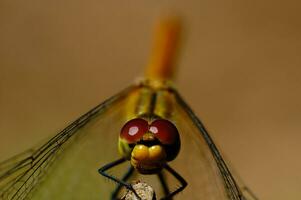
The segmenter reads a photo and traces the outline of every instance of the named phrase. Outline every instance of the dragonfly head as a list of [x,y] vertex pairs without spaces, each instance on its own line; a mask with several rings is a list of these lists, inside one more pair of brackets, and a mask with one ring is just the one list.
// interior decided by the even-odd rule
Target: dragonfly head
[[156,173],[162,169],[166,162],[170,161],[175,159],[180,149],[180,139],[179,134],[177,129],[173,123],[167,120],[163,119],[157,119],[149,123],[145,120],[140,118],[136,118],[127,122],[123,127],[120,134],[119,139],[119,151],[121,155],[131,161],[132,166],[139,172],[143,174],[151,174]]

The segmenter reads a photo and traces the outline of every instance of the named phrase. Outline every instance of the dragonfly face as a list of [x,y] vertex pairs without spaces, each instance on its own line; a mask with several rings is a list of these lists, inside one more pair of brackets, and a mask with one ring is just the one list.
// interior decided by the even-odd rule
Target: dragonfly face
[[144,119],[140,118],[136,118],[127,122],[123,127],[120,134],[119,139],[119,151],[122,156],[128,160],[130,160],[132,166],[139,172],[143,174],[152,174],[156,173],[161,170],[165,163],[174,159],[175,159],[180,149],[180,139],[179,134],[177,129],[173,123],[167,120],[163,119],[156,119],[152,121],[148,121]]

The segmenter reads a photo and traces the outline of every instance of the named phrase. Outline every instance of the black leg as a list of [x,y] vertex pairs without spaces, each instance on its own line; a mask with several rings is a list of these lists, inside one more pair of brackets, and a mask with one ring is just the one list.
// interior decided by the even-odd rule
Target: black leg
[[119,179],[113,176],[106,173],[104,172],[126,161],[124,158],[121,158],[117,160],[107,164],[99,169],[98,172],[105,177],[106,177],[114,181],[119,184],[119,185],[124,186],[129,190],[130,190],[135,194],[138,199],[141,199],[133,188],[131,184],[127,183],[126,182]]
[[[159,172],[158,175],[158,177],[162,186],[164,194],[164,196],[167,196],[170,192],[167,184],[165,178],[164,174],[161,172]],[[170,200],[172,200],[171,198]]]
[[166,196],[160,199],[163,200],[171,199],[171,197],[182,191],[187,185],[187,183],[181,175],[180,175],[173,169],[168,165],[166,164],[164,167],[167,171],[171,173],[181,184],[181,186],[174,191],[170,193]]
[[[134,169],[131,165],[128,170],[121,180],[125,182],[130,178],[134,171]],[[118,185],[114,191],[113,191],[111,196],[111,200],[113,200],[117,199],[118,194],[120,191],[122,187],[122,185],[118,184]]]

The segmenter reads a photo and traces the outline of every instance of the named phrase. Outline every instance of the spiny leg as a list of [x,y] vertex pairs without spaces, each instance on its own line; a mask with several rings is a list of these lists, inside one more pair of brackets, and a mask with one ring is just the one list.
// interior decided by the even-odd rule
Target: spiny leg
[[[130,178],[134,171],[134,169],[131,165],[128,169],[128,171],[126,172],[121,180],[125,182]],[[122,187],[122,185],[118,184],[118,185],[112,193],[111,198],[111,200],[113,200],[117,199],[118,194],[120,191]]]
[[170,198],[172,197],[183,190],[187,185],[187,183],[184,178],[168,165],[166,164],[164,167],[167,171],[171,173],[181,184],[181,186],[174,191],[170,193],[166,196],[161,199],[162,200],[172,199]]
[[[165,175],[161,172],[159,172],[158,175],[158,177],[162,186],[164,194],[164,196],[167,196],[170,192],[167,184],[165,179]],[[172,200],[171,198],[170,200]]]
[[114,181],[119,184],[119,185],[124,186],[129,190],[131,190],[139,200],[141,200],[141,199],[134,189],[133,189],[132,185],[113,176],[106,173],[106,171],[126,161],[126,159],[122,158],[121,158],[117,160],[107,164],[102,167],[98,170],[99,173],[105,177],[106,177]]

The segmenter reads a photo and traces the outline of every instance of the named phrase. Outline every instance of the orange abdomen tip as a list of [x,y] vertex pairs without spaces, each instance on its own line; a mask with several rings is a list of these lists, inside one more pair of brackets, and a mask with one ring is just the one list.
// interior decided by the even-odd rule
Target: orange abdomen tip
[[179,18],[173,17],[174,18],[169,18],[161,20],[158,25],[155,32],[155,38],[154,45],[152,50],[148,67],[146,73],[146,77],[152,79],[158,79],[162,80],[171,79],[174,77],[174,63],[176,56],[176,51],[178,46],[179,40],[179,36],[181,27]]

